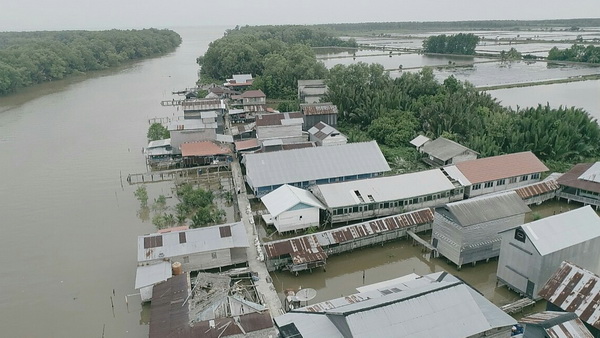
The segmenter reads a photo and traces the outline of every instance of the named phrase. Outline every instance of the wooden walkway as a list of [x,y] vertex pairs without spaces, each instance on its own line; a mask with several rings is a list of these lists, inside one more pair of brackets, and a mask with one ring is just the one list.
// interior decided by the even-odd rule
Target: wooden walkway
[[529,306],[535,305],[535,301],[532,300],[528,298],[522,298],[512,303],[505,305],[501,307],[501,310],[508,314],[511,314],[517,312],[522,312],[524,307]]
[[182,100],[176,100],[172,99],[174,100],[165,100],[161,101],[161,106],[178,106],[182,104],[185,100],[181,99]]
[[230,168],[229,164],[226,162],[219,162],[221,163],[211,165],[169,170],[161,171],[153,171],[141,173],[128,174],[127,181],[130,185],[140,184],[161,182],[181,179],[183,180],[199,178],[201,176],[210,172],[210,169],[217,169],[217,173],[221,171],[221,168],[226,168],[226,170],[222,170],[229,172]]
[[412,237],[414,241],[415,241],[419,244],[424,246],[424,247],[432,252],[437,253],[437,249],[435,248],[429,243],[421,238],[416,234],[412,231],[409,230],[405,233],[411,237]]

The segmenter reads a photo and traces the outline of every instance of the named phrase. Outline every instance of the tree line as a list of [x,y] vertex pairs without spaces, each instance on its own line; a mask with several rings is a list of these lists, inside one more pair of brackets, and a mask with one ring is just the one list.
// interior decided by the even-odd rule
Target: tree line
[[19,88],[25,87],[40,83],[64,78],[72,74],[104,69],[119,65],[126,61],[162,54],[175,49],[181,42],[181,37],[175,32],[170,30],[145,29],[139,30],[79,31],[10,32],[0,32],[0,95],[13,92]]
[[423,52],[428,53],[454,54],[463,55],[474,55],[476,46],[480,39],[479,37],[471,33],[468,34],[460,33],[455,35],[445,35],[445,34],[427,37],[423,42]]
[[247,26],[226,31],[224,37],[212,42],[204,55],[197,58],[197,62],[201,67],[201,82],[210,82],[219,83],[235,74],[244,73],[249,73],[255,76],[253,87],[262,89],[268,97],[286,99],[295,98],[297,90],[297,80],[325,78],[327,70],[323,63],[316,60],[312,47],[330,46],[351,47],[357,47],[355,40],[344,41],[321,30],[303,26],[261,26],[251,27]]
[[596,63],[600,63],[600,48],[593,45],[583,46],[585,45],[574,44],[571,48],[561,49],[554,47],[550,50],[547,58],[548,60],[567,61],[579,62]]

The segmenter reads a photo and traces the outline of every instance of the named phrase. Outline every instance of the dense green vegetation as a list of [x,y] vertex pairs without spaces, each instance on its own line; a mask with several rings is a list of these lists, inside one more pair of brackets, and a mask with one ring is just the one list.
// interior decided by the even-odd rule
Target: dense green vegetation
[[460,33],[455,35],[445,35],[445,34],[427,37],[423,42],[423,52],[428,53],[454,54],[465,55],[475,55],[475,49],[480,38],[473,34],[469,33],[469,34]]
[[477,91],[473,86],[450,77],[440,84],[435,80],[431,69],[427,68],[418,73],[404,73],[400,78],[392,79],[381,65],[359,63],[348,66],[338,65],[331,69],[327,83],[329,88],[326,100],[338,105],[340,129],[348,134],[350,140],[358,141],[368,139],[375,139],[381,144],[387,159],[392,162],[400,160],[407,163],[399,163],[400,169],[411,170],[414,165],[410,162],[417,155],[409,149],[409,141],[420,133],[432,138],[443,136],[454,140],[487,156],[531,150],[543,160],[572,163],[588,158],[600,157],[600,129],[595,121],[583,110],[574,108],[540,106],[516,111],[503,107],[487,93]]
[[191,219],[191,227],[195,228],[217,223],[221,221],[224,216],[224,212],[216,207],[213,202],[214,197],[212,192],[199,188],[195,188],[190,184],[184,184],[177,187],[177,195],[180,200],[180,203],[176,205],[177,217],[180,222],[183,223],[187,217]]
[[201,67],[201,81],[219,83],[235,74],[244,73],[249,73],[256,77],[253,87],[262,89],[269,98],[282,98],[289,99],[296,96],[297,88],[297,80],[325,78],[327,71],[324,65],[316,60],[314,52],[310,47],[332,46],[355,47],[356,41],[344,41],[332,36],[321,30],[304,26],[259,26],[238,28],[227,31],[224,37],[211,43],[206,53],[196,60]]
[[169,30],[144,29],[143,30],[75,31],[39,32],[0,32],[0,95],[12,92],[19,88],[54,80],[61,79],[71,74],[103,69],[119,65],[126,61],[161,54],[172,50],[181,43],[181,37],[176,33]]
[[167,128],[165,127],[160,123],[152,123],[149,128],[147,135],[148,141],[154,141],[159,140],[166,139],[170,138],[170,134]]
[[549,52],[547,59],[549,60],[568,61],[579,62],[596,63],[600,63],[600,47],[596,47],[593,45],[583,46],[585,45],[574,44],[572,47],[564,49],[558,49],[557,47],[553,47]]

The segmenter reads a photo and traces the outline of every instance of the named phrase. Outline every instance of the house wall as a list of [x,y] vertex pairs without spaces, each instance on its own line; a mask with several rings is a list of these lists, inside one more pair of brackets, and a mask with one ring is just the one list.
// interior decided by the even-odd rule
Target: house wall
[[258,138],[260,142],[271,139],[280,139],[286,144],[306,141],[306,137],[302,133],[302,124],[297,124],[295,125],[287,125],[265,126],[257,126],[256,129],[257,138]]
[[525,213],[464,227],[436,211],[434,218],[434,223],[432,233],[432,242],[434,246],[438,248],[438,252],[445,257],[450,260],[459,267],[465,264],[471,263],[499,256],[500,252],[500,237],[499,232],[524,223]]
[[180,262],[184,271],[185,272],[210,269],[226,266],[234,264],[232,260],[230,249],[222,249],[212,252],[204,252],[186,255],[177,256],[169,258],[171,262]]
[[282,232],[299,230],[308,228],[312,226],[319,226],[319,208],[309,207],[311,208],[306,208],[295,210],[286,211],[274,218],[274,224],[280,234]]
[[[465,189],[465,195],[467,198],[481,195],[496,192],[509,190],[513,189],[530,184],[535,183],[540,181],[541,173],[533,173],[535,174],[521,175],[523,176],[504,178],[506,179],[497,180],[475,184],[473,184]],[[500,184],[502,180],[505,182]],[[523,180],[525,176],[527,179]],[[488,187],[485,185],[492,185]]]
[[303,130],[307,131],[318,123],[323,122],[334,128],[337,128],[337,114],[327,114],[323,115],[304,115],[304,121]]
[[471,160],[477,159],[477,154],[473,152],[469,151],[464,151],[466,152],[462,154],[454,157],[450,160],[450,163],[454,164],[466,161]]
[[195,142],[209,140],[216,140],[216,129],[198,129],[196,130],[178,130],[170,131],[171,140],[171,144],[174,153],[181,154],[181,150],[179,148],[183,143],[190,142]]
[[347,138],[344,136],[340,134],[340,135],[333,136],[329,136],[327,137],[322,141],[316,142],[321,146],[343,145],[347,143]]
[[254,97],[252,98],[243,98],[243,104],[245,105],[266,104],[266,97]]

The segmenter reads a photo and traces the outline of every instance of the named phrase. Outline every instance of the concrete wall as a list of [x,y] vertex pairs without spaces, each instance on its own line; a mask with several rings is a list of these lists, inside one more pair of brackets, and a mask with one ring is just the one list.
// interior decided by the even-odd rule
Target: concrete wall
[[473,152],[469,151],[466,151],[466,152],[460,155],[453,157],[450,162],[453,164],[454,164],[466,161],[471,160],[477,159],[477,154]]
[[312,226],[319,226],[319,209],[314,207],[310,208],[306,208],[297,210],[286,211],[274,218],[274,224],[278,231],[278,232],[282,232],[299,230],[308,228]]
[[191,142],[195,142],[209,140],[216,140],[216,129],[199,129],[197,130],[178,130],[170,131],[171,140],[171,144],[174,153],[181,154],[181,150],[179,148],[182,143]]
[[467,198],[495,192],[504,191],[514,189],[523,186],[538,182],[540,181],[540,173],[538,173],[538,178],[536,179],[531,178],[533,174],[527,175],[528,179],[526,181],[522,181],[522,176],[516,177],[515,176],[516,182],[512,183],[510,182],[511,178],[506,178],[504,185],[498,185],[498,180],[490,181],[493,185],[490,187],[485,187],[486,182],[480,183],[480,189],[474,189],[475,185],[470,186],[465,189],[465,195]]
[[525,214],[511,216],[465,227],[457,224],[452,220],[437,212],[435,212],[432,234],[432,242],[434,246],[438,248],[438,252],[458,266],[459,268],[464,264],[471,263],[496,257],[500,254],[500,238],[499,232],[524,223]]

